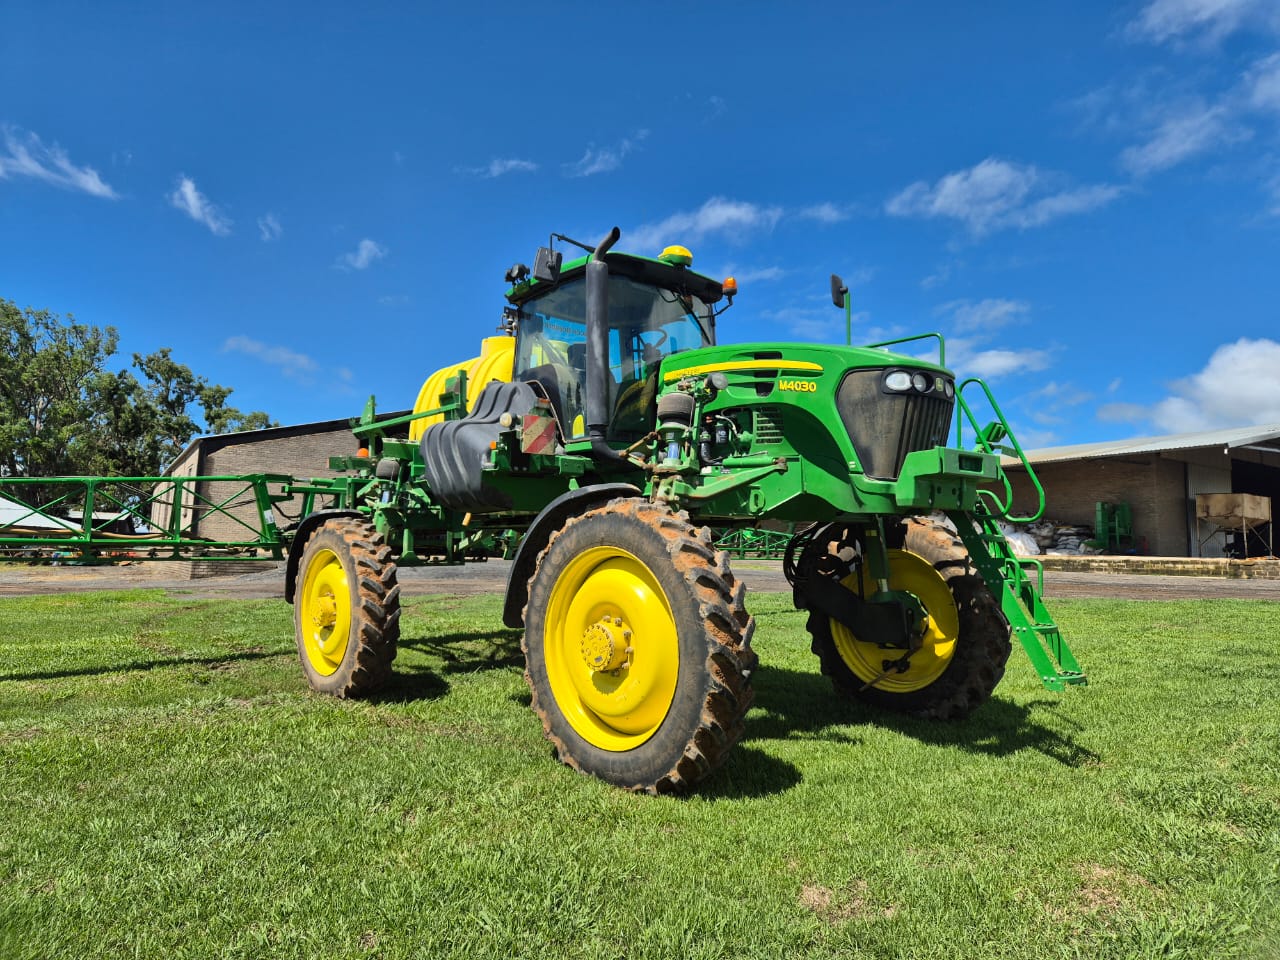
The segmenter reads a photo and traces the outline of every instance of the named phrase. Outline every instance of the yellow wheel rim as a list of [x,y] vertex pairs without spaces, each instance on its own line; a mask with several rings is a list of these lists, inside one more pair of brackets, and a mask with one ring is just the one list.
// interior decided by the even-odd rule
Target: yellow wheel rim
[[[889,550],[890,589],[910,593],[920,601],[928,615],[922,639],[922,647],[912,655],[906,673],[891,673],[875,683],[875,689],[893,693],[906,693],[922,689],[937,680],[945,670],[953,655],[959,632],[959,617],[953,597],[945,579],[925,560],[916,554],[900,550]],[[883,661],[898,659],[904,651],[882,648],[873,643],[860,640],[844,625],[832,619],[831,630],[836,649],[847,666],[864,682],[873,680],[884,671]],[[874,594],[875,586],[864,564],[862,589],[864,597]],[[857,575],[851,574],[841,582],[850,589],[858,589]]]
[[345,570],[337,554],[327,549],[322,549],[313,554],[307,565],[301,592],[299,613],[300,627],[306,656],[312,668],[320,675],[329,676],[336,672],[345,655],[350,634],[351,618],[350,590]]
[[656,732],[670,709],[676,689],[679,655],[677,629],[668,599],[650,570],[634,555],[615,547],[595,547],[576,555],[553,585],[545,616],[544,656],[551,693],[571,727],[590,744],[609,751],[627,751],[644,743]]

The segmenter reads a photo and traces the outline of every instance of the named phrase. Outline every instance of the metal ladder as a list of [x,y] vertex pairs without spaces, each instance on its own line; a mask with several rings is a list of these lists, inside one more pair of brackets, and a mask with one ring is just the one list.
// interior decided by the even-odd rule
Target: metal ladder
[[[992,593],[998,600],[1015,636],[1022,645],[1045,687],[1060,691],[1070,685],[1087,684],[1087,679],[1060,630],[1043,603],[1043,568],[1038,560],[1016,556],[1000,529],[996,519],[981,502],[975,512],[949,514],[974,563]],[[1033,568],[1037,574],[1034,579],[1028,576],[1026,568]]]
[[[998,525],[1000,519],[1032,523],[1043,515],[1046,493],[988,386],[980,378],[970,378],[957,388],[957,445],[963,446],[962,427],[967,418],[977,438],[975,448],[991,454],[1017,456],[1037,494],[1037,509],[1030,515],[1011,517],[1013,493],[1007,474],[1000,470],[1005,492],[1004,499],[989,490],[981,490],[973,513],[954,512],[949,515],[976,566],[993,595],[999,599],[1002,611],[1047,689],[1057,690],[1088,682],[1061,631],[1043,603],[1043,566],[1037,559],[1017,557]],[[997,419],[980,429],[972,409],[963,396],[964,389],[974,384],[982,391]],[[1034,579],[1028,576],[1028,567],[1035,571]]]

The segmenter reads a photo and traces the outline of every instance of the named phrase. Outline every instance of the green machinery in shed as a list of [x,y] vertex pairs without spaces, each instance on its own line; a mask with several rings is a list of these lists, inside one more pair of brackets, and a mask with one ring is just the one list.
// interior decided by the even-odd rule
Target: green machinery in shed
[[[686,249],[672,246],[656,259],[614,252],[616,229],[594,249],[555,234],[588,254],[567,262],[550,246],[539,249],[534,268],[511,268],[504,327],[514,339],[511,378],[467,386],[465,372],[449,379],[436,407],[380,421],[371,402],[355,427],[360,453],[330,462],[343,476],[284,484],[279,495],[305,497],[304,515],[290,531],[263,538],[288,549],[285,582],[304,672],[312,688],[343,697],[373,693],[390,673],[399,629],[398,563],[461,563],[493,537],[520,530],[505,594],[504,622],[522,631],[533,706],[563,762],[625,788],[655,792],[686,790],[718,767],[743,731],[757,659],[744,589],[709,531],[759,527],[765,520],[797,525],[783,563],[822,669],[842,696],[931,719],[961,718],[991,697],[1016,636],[1046,686],[1058,690],[1086,679],[1042,602],[1037,565],[1014,556],[997,525],[1012,505],[999,454],[1021,453],[985,383],[955,380],[937,340],[937,363],[887,350],[906,341],[857,347],[794,343],[717,344],[716,319],[732,302],[737,286],[696,274]],[[979,391],[995,420],[980,428],[965,393]],[[833,277],[833,297],[847,309],[847,290]]]

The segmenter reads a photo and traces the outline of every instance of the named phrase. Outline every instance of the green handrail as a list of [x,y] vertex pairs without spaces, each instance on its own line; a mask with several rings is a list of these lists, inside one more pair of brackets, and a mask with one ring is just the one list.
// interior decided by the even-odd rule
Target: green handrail
[[[979,448],[988,454],[999,455],[1016,455],[1020,461],[1037,492],[1038,506],[1034,513],[1025,517],[1009,515],[1013,505],[1013,489],[1007,474],[1002,468],[1000,472],[1006,495],[1004,502],[990,490],[979,490],[979,494],[995,508],[994,515],[1002,519],[1018,523],[1036,522],[1043,514],[1047,500],[1043,487],[987,384],[980,378],[968,378],[958,385],[956,391],[956,445],[964,450],[962,413],[973,428]],[[982,389],[988,403],[998,420],[980,429],[971,408],[963,396],[964,389],[975,383]],[[999,441],[1008,439],[1011,446],[1002,445]]]
[[936,332],[926,333],[872,343],[864,345],[868,348],[878,348],[891,346],[929,339],[936,339],[938,343],[938,366],[945,366],[945,341],[943,336]]

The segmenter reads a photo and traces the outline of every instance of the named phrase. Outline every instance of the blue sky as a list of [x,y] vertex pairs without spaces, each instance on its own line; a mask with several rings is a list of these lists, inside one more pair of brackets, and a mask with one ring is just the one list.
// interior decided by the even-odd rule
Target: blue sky
[[844,315],[829,304],[827,275],[839,271],[852,286],[857,341],[939,329],[948,337],[950,366],[988,378],[1027,447],[1280,421],[1280,6],[1273,0],[1155,0],[1124,3],[560,4],[167,4],[6,2],[0,10],[0,297],[120,329],[122,356],[166,346],[199,373],[235,389],[231,402],[289,423],[356,415],[371,391],[385,410],[411,406],[423,379],[442,364],[471,357],[500,320],[504,271],[558,231],[592,242],[617,223],[624,248],[652,255],[669,242],[689,245],[701,272],[737,275],[742,294],[720,323],[721,342],[769,339],[844,342]]

